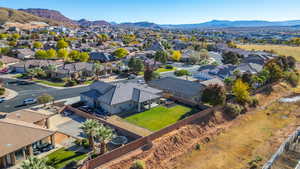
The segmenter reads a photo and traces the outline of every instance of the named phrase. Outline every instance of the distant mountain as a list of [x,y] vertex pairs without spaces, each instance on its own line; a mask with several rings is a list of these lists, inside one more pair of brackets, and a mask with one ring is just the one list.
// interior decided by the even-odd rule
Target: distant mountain
[[0,7],[0,23],[13,22],[24,24],[32,22],[44,22],[50,25],[59,25],[62,23],[53,20],[36,16],[25,12],[13,9],[6,8]]
[[85,19],[81,19],[81,20],[76,21],[78,25],[83,26],[107,26],[111,25],[110,23],[103,20],[93,21],[89,21]]
[[144,28],[157,29],[161,29],[161,27],[157,24],[149,22],[137,22],[133,23],[127,22],[129,23],[123,23],[119,24],[119,26],[128,27]]
[[50,19],[58,22],[63,23],[63,25],[67,26],[76,27],[77,25],[78,24],[74,21],[68,18],[59,12],[60,11],[45,9],[30,8],[28,8],[30,9],[19,9],[19,11],[21,11],[26,12],[39,17],[44,18]]
[[281,26],[291,26],[300,25],[300,20],[282,21],[278,21],[274,22],[258,20],[246,21],[242,20],[240,21],[236,21],[218,20],[213,20],[213,21],[196,24],[191,24],[171,25],[160,25],[161,27],[166,28],[171,28],[186,29],[205,28],[219,28],[238,27],[262,27]]

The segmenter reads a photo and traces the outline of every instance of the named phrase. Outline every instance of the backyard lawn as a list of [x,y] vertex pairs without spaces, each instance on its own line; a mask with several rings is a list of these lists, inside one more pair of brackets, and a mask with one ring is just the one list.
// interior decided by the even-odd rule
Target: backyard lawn
[[160,73],[172,71],[175,71],[176,69],[174,66],[172,69],[164,68],[159,68],[155,71],[159,73]]
[[47,158],[47,163],[52,166],[56,169],[60,169],[65,167],[68,164],[73,161],[77,162],[87,157],[87,154],[83,153],[80,153],[73,151],[68,150],[64,148],[62,148],[52,153],[45,157]]
[[126,118],[125,119],[129,122],[148,129],[152,131],[156,131],[175,123],[183,117],[183,115],[192,111],[192,110],[193,109],[179,105],[169,108],[162,106],[157,107],[141,113],[135,114]]

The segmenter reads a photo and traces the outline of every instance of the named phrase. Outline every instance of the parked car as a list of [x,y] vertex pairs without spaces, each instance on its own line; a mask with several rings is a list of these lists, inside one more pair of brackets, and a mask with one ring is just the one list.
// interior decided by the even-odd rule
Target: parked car
[[0,103],[3,103],[5,101],[5,97],[0,97]]
[[34,98],[28,98],[24,100],[23,103],[23,104],[28,105],[37,103],[37,100]]
[[136,79],[138,77],[136,75],[132,74],[131,73],[128,77],[129,80]]
[[27,85],[31,84],[31,82],[23,81],[18,81],[18,85]]
[[139,84],[145,84],[145,81],[141,79],[137,81]]

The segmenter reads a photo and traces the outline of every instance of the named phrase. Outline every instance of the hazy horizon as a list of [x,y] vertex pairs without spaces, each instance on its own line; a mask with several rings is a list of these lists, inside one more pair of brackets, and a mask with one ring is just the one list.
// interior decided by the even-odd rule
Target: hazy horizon
[[41,1],[33,0],[0,0],[0,6],[16,9],[25,8],[37,8],[57,10],[67,17],[74,20],[84,19],[91,20],[105,20],[105,21],[121,23],[128,22],[141,22],[145,21],[160,24],[190,24],[201,23],[213,20],[220,20],[241,21],[239,20],[256,21],[260,20],[269,21],[277,21],[300,20],[300,10],[297,9],[300,5],[300,0],[277,0],[275,4],[273,0],[246,0],[241,2],[238,0],[191,0],[187,1],[181,0],[163,0],[165,1],[153,0],[150,2],[146,1],[130,0],[87,0],[83,1],[75,0],[45,0]]

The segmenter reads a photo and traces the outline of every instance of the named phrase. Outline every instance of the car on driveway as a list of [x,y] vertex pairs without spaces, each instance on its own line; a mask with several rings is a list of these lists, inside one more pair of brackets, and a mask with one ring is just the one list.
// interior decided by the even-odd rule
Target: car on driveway
[[5,101],[5,97],[0,97],[0,103],[3,103]]
[[24,105],[28,105],[37,103],[37,100],[34,98],[28,98],[24,100],[23,103]]
[[136,79],[138,77],[136,75],[132,74],[131,73],[128,77],[128,80]]

